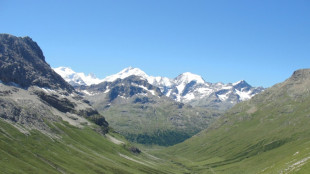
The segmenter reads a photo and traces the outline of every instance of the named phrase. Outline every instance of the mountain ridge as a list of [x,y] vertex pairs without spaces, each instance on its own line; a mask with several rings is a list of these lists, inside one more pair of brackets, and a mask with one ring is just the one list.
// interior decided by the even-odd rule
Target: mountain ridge
[[0,78],[3,83],[14,83],[19,85],[24,88],[27,88],[33,85],[53,89],[64,89],[69,92],[71,92],[75,89],[67,83],[61,76],[54,72],[46,62],[42,51],[38,45],[29,37],[17,37],[12,35],[6,34],[0,34],[0,73]]
[[[170,79],[166,77],[156,77],[147,75],[146,73],[138,68],[128,67],[116,74],[108,76],[106,78],[99,80],[102,82],[112,82],[118,79],[124,79],[130,76],[137,76],[146,80],[151,84],[155,86],[160,88],[161,92],[165,95],[179,102],[182,102],[190,104],[194,106],[203,106],[207,103],[213,103],[208,106],[221,109],[227,109],[239,102],[247,100],[265,89],[261,87],[253,87],[248,84],[245,80],[241,80],[237,82],[233,83],[224,84],[219,82],[215,83],[206,82],[201,76],[188,72],[183,73],[173,79]],[[63,76],[69,82],[73,83],[74,79]],[[94,86],[100,83],[93,83]],[[65,73],[57,72],[61,75]],[[78,77],[78,72],[74,74]],[[60,68],[54,68],[55,70]],[[226,105],[223,107],[220,105]],[[74,72],[73,70],[70,71]]]
[[36,42],[35,42],[29,37],[18,37],[7,34],[0,34],[0,97],[1,109],[0,118],[6,119],[16,123],[20,123],[31,129],[36,129],[43,132],[49,127],[47,122],[59,122],[63,119],[77,126],[82,124],[83,120],[87,124],[92,124],[87,119],[101,120],[101,125],[104,131],[108,131],[108,125],[103,116],[100,116],[98,112],[91,107],[87,101],[80,96],[70,84],[69,84],[48,65],[42,51]]

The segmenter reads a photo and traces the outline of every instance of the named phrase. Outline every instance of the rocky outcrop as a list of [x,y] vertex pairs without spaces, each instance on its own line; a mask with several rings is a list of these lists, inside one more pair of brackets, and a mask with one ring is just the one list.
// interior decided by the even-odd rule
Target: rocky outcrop
[[14,83],[24,88],[28,88],[30,86],[37,86],[52,89],[63,89],[71,93],[74,89],[67,82],[62,79],[62,77],[52,70],[50,66],[45,62],[45,58],[42,51],[38,45],[29,37],[17,37],[7,34],[0,34],[0,80],[6,83]]
[[51,108],[38,100],[35,95],[32,95],[26,90],[0,84],[0,93],[4,92],[8,95],[0,96],[0,118],[22,126],[22,127],[32,129],[36,129],[45,132],[50,132],[50,129],[46,122],[56,122],[60,121],[60,118],[51,112]]
[[[78,105],[71,100],[65,97],[60,97],[59,95],[55,94],[48,94],[42,91],[34,91],[34,95],[35,94],[45,103],[56,109],[61,112],[75,114],[82,117],[87,118],[92,121],[96,124],[103,128],[104,128],[104,133],[106,133],[108,129],[107,130],[109,124],[108,123],[103,116],[98,113],[98,111],[90,107],[78,108]],[[85,100],[82,100],[82,102],[89,106],[89,102],[85,102]],[[76,100],[77,97],[74,97],[71,99]]]
[[69,112],[73,112],[76,104],[71,102],[66,98],[62,98],[60,99],[58,95],[51,95],[44,93],[46,92],[40,91],[35,91],[35,93],[40,99],[61,112],[65,112],[63,113]]
[[45,58],[41,49],[30,37],[17,37],[7,34],[0,34],[0,118],[1,118],[14,124],[21,125],[26,128],[38,130],[45,133],[52,134],[50,127],[55,122],[61,123],[63,120],[74,126],[81,127],[92,124],[88,121],[92,121],[101,127],[94,128],[99,130],[100,134],[108,132],[108,123],[103,116],[93,109],[89,102],[80,95],[59,75],[45,62]]

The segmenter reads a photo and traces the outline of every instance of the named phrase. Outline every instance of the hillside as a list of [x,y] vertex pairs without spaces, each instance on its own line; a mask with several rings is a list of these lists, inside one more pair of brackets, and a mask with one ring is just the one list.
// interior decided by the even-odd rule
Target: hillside
[[192,171],[199,173],[307,173],[310,169],[310,129],[309,125],[310,119],[310,111],[309,107],[310,103],[310,69],[305,69],[294,72],[292,76],[284,82],[273,86],[250,100],[239,104],[228,111],[224,116],[219,118],[214,124],[202,132],[180,144],[174,146],[165,150],[163,156],[170,157],[174,161]]
[[0,38],[0,157],[0,163],[1,173],[76,173],[127,173],[174,173],[180,170],[175,165],[165,160],[157,158],[143,152],[128,142],[121,136],[113,131],[109,126],[104,117],[97,112],[90,104],[65,81],[57,74],[55,73],[45,61],[42,51],[37,44],[28,37],[17,37],[1,33]]

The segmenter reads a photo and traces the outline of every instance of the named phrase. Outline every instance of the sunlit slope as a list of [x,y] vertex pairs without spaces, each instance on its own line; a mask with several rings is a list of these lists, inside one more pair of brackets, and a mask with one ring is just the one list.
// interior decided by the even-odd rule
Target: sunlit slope
[[111,173],[178,173],[173,164],[162,159],[156,158],[145,153],[136,154],[130,151],[131,145],[118,135],[114,133],[109,133],[105,137],[94,131],[90,127],[78,128],[65,123],[61,124],[50,125],[56,136],[50,137],[38,131],[31,131],[28,135],[22,133],[12,125],[0,119],[0,163],[1,173],[56,173],[75,173],[73,174]]
[[310,69],[297,70],[289,79],[268,89],[247,102],[240,103],[227,112],[224,116],[220,118],[209,128],[183,143],[173,146],[165,151],[165,155],[170,156],[172,160],[186,167],[193,172],[202,173],[304,173],[310,172]]

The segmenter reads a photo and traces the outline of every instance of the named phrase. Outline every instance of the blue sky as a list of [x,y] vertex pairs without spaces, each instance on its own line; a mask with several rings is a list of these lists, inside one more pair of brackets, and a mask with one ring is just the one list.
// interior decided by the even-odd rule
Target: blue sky
[[305,68],[310,68],[310,0],[215,0],[92,0],[88,1],[58,0],[49,1],[35,0],[0,0],[0,33],[8,33],[18,36],[29,36],[39,44],[45,54],[46,60],[52,67],[67,66],[78,72],[92,73],[101,78],[118,72],[127,66],[138,67],[150,75],[157,76],[164,76],[172,78],[184,72],[192,72],[200,75],[208,82],[233,82],[243,79],[254,86],[260,86],[269,87],[288,78],[296,69]]

